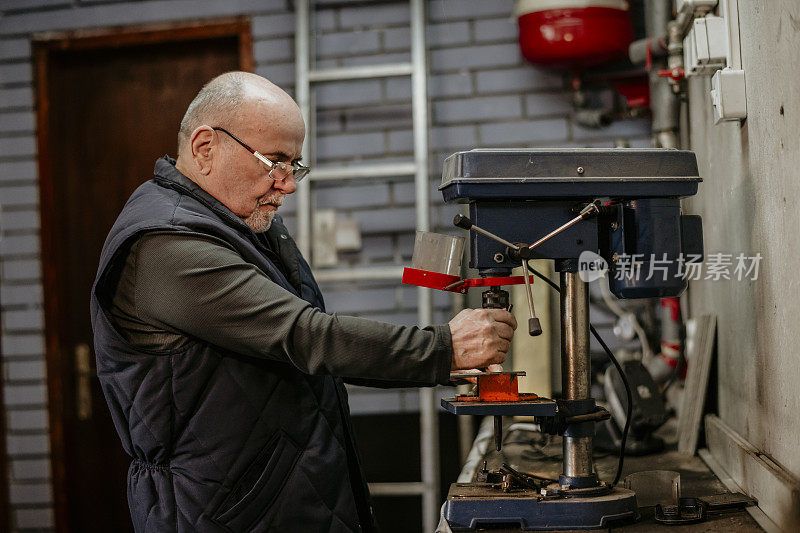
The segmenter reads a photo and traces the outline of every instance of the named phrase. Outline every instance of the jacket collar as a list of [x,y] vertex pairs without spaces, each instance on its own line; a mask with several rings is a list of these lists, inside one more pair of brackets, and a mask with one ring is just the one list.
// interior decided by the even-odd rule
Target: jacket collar
[[[292,245],[291,251],[279,246],[273,251],[266,234],[257,234],[220,201],[178,170],[175,166],[175,159],[166,155],[156,161],[154,171],[154,180],[161,185],[192,197],[214,212],[223,222],[239,231],[258,247],[264,251],[275,253],[288,269],[288,284],[295,290],[299,290],[300,284],[299,267],[298,258],[294,256],[300,252]],[[284,239],[288,238],[288,231],[283,224],[281,216],[276,213],[269,229],[266,233],[270,233],[276,240],[280,237]]]
[[249,234],[255,236],[251,229],[225,205],[189,178],[181,173],[175,166],[176,160],[166,155],[156,160],[154,171],[154,179],[161,185],[178,191],[194,198],[217,214],[225,223]]

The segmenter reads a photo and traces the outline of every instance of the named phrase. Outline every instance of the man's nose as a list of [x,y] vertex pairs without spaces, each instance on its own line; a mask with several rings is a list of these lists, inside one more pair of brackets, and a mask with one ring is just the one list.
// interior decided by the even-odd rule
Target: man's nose
[[276,189],[281,191],[285,194],[291,194],[295,192],[297,187],[296,182],[294,176],[290,173],[287,177],[281,180],[275,180],[273,187]]

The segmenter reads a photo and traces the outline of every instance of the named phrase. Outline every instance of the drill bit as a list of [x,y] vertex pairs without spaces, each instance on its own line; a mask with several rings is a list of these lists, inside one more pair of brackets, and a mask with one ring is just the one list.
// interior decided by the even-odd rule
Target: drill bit
[[502,447],[502,415],[494,415],[494,437],[496,450],[500,451]]

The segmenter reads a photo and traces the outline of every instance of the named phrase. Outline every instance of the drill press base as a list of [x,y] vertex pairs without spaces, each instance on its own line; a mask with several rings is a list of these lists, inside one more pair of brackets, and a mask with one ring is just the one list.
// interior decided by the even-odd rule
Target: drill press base
[[638,518],[636,497],[633,491],[622,488],[615,488],[603,495],[580,497],[544,498],[536,490],[524,489],[508,493],[499,492],[486,483],[455,483],[451,485],[445,506],[444,515],[453,531],[473,531],[481,527],[504,525],[527,531],[547,530],[598,529],[607,527],[611,521],[634,520]]

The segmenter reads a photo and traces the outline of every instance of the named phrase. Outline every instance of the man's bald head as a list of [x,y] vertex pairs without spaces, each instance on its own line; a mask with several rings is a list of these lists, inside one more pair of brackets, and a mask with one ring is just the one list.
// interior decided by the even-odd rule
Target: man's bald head
[[[297,105],[288,94],[264,78],[246,72],[229,72],[215,78],[206,84],[191,103],[181,123],[176,169],[218,200],[258,234],[269,228],[272,218],[286,195],[296,192],[296,184],[293,175],[279,179],[272,176],[271,169],[278,163],[290,165],[301,160],[305,129],[303,118]],[[241,144],[248,145],[246,151]]]
[[251,116],[253,106],[258,106],[262,114],[275,115],[276,120],[291,115],[299,115],[299,109],[293,99],[283,90],[263,77],[248,72],[234,71],[216,76],[204,86],[190,104],[181,122],[178,137],[178,156],[184,151],[195,129],[202,125],[235,127],[239,121]]

